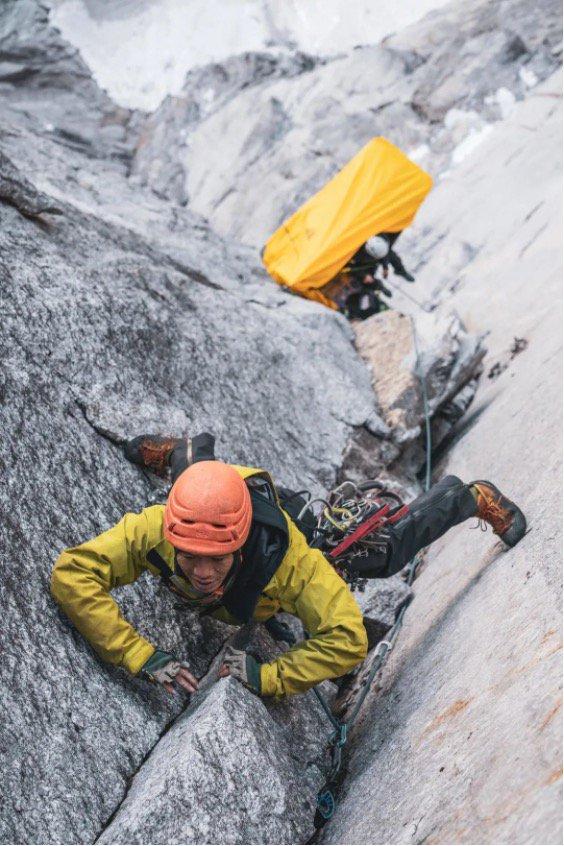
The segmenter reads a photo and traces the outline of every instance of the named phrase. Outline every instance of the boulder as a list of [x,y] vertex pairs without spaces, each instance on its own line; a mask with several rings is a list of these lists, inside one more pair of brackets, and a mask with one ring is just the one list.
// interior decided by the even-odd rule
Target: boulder
[[[327,762],[326,751],[332,727],[312,693],[279,701],[261,700],[232,679],[218,680],[217,675],[224,652],[222,648],[212,663],[189,707],[161,738],[136,774],[124,800],[110,823],[96,841],[102,843],[287,843],[306,842],[312,834],[317,792],[324,782]],[[240,649],[246,649],[266,660],[272,660],[280,650],[259,623],[236,631],[226,642]],[[330,698],[332,685],[324,685],[325,694]]]
[[307,842],[313,831],[314,797],[304,789],[304,779],[291,757],[282,732],[270,718],[262,702],[233,679],[218,681],[202,695],[197,695],[191,705],[162,738],[135,776],[127,795],[110,824],[98,838],[97,843],[171,843],[262,844]]

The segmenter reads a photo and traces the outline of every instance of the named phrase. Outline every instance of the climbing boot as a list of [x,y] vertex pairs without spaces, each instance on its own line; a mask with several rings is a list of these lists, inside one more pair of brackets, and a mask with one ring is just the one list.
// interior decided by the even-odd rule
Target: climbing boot
[[480,480],[471,483],[470,487],[477,493],[477,516],[479,520],[489,524],[493,530],[508,546],[513,547],[520,541],[525,534],[527,525],[525,516],[515,503],[505,497],[497,487],[488,481]]
[[124,444],[124,452],[127,459],[133,463],[150,470],[160,477],[166,478],[169,468],[169,460],[173,450],[182,443],[182,439],[165,436],[145,434],[128,441]]

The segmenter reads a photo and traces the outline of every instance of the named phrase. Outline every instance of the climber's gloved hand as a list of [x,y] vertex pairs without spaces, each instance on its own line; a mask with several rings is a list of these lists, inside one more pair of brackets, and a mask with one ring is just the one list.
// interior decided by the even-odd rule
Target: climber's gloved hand
[[224,655],[223,662],[219,671],[219,677],[224,678],[228,676],[232,676],[253,692],[260,695],[261,691],[260,676],[260,664],[254,657],[243,650],[236,649],[232,646],[228,646]]
[[170,694],[174,693],[174,682],[190,693],[195,692],[198,688],[198,680],[188,671],[188,666],[185,662],[181,662],[176,659],[170,654],[157,649],[144,665],[141,670],[142,674],[152,682],[161,684]]

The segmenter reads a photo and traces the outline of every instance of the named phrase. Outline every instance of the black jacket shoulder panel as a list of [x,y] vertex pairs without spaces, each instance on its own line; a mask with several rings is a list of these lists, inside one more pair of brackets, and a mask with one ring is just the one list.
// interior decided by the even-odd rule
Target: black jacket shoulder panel
[[252,524],[249,536],[241,551],[243,560],[243,564],[233,584],[223,598],[223,605],[231,614],[242,622],[250,620],[262,592],[282,562],[289,545],[289,534],[286,520],[280,507],[275,502],[269,501],[261,491],[250,489],[253,512]]

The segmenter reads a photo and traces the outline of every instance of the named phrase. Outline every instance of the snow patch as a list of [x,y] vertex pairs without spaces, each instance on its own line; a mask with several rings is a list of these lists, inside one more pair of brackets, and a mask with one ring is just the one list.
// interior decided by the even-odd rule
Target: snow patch
[[180,93],[187,72],[193,67],[227,59],[230,55],[273,47],[281,48],[296,47],[311,54],[333,54],[348,51],[357,45],[377,44],[386,36],[415,22],[432,10],[445,4],[448,0],[378,0],[291,0],[283,4],[274,0],[146,0],[51,0],[51,21],[68,41],[78,48],[97,82],[121,106],[151,111],[157,108],[166,95]]
[[411,150],[407,153],[408,157],[413,161],[418,164],[420,164],[425,161],[428,157],[430,153],[430,146],[425,143]]
[[195,66],[223,60],[234,53],[263,49],[270,33],[260,14],[260,4],[255,0],[222,0],[221,5],[203,0],[162,0],[123,8],[123,15],[118,16],[104,0],[89,0],[88,6],[81,0],[61,0],[51,11],[51,23],[60,29],[63,36],[78,48],[97,82],[119,105],[150,111],[156,109],[166,95],[180,93],[187,72]]
[[[437,142],[447,148],[454,145],[451,157],[451,166],[456,166],[466,159],[487,136],[491,130],[492,126],[484,121],[482,117],[474,110],[465,110],[454,108],[448,111],[444,119],[444,129]],[[452,171],[448,169],[439,174],[439,179],[447,178]]]
[[521,80],[527,88],[532,88],[537,85],[539,80],[535,73],[526,67],[522,66],[519,71],[519,76]]
[[499,111],[501,119],[505,119],[510,116],[514,109],[516,101],[514,94],[510,90],[505,87],[500,87],[495,93],[484,98],[484,103],[487,105],[492,105],[497,107]]
[[476,111],[470,110],[463,110],[456,108],[452,108],[446,114],[444,120],[444,125],[450,132],[455,141],[461,141],[470,131],[479,129],[483,126],[484,122],[480,115]]
[[457,145],[452,154],[452,161],[453,165],[458,165],[468,157],[485,139],[489,135],[493,128],[491,124],[486,124],[479,130],[472,129],[466,138],[462,142]]
[[348,51],[355,46],[379,43],[384,37],[403,28],[420,19],[430,11],[445,4],[448,0],[380,0],[376,3],[372,0],[293,0],[282,4],[276,0],[267,0],[265,5],[279,31],[283,31],[302,50],[316,54],[323,54]]

